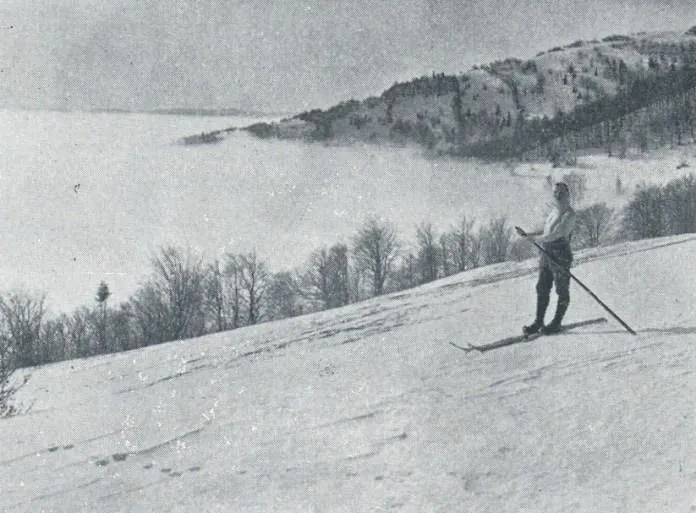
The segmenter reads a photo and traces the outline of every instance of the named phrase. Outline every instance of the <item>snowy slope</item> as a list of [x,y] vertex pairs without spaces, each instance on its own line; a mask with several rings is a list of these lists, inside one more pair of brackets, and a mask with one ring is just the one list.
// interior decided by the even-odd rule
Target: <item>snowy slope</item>
[[[0,422],[0,511],[346,511],[547,511],[696,511],[696,345],[696,235],[632,243],[579,254],[575,273],[640,333],[631,337],[614,321],[481,354],[465,354],[448,343],[486,343],[515,333],[531,318],[534,307],[534,262],[509,263],[461,274],[418,288],[324,313],[115,355],[62,363],[26,371],[30,378],[15,398],[23,413]],[[576,285],[568,323],[606,314]]]

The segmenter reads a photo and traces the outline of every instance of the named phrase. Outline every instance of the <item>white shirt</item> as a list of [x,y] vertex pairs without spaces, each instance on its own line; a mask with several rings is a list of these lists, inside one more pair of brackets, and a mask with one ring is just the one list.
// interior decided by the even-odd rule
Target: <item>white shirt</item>
[[570,235],[574,228],[576,219],[576,212],[569,206],[562,210],[559,206],[555,206],[546,219],[543,234],[535,240],[539,242],[551,242],[561,238],[569,239]]

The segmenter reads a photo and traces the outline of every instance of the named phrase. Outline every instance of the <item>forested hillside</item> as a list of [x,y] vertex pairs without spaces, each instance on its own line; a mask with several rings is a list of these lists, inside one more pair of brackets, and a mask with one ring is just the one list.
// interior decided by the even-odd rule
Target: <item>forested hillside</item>
[[559,164],[574,160],[578,151],[605,151],[612,155],[621,155],[633,150],[643,152],[655,147],[680,144],[693,140],[696,90],[696,26],[683,33],[648,33],[608,36],[601,40],[579,41],[541,53],[529,61],[512,58],[478,67],[457,75],[434,74],[394,85],[380,95],[360,101],[350,100],[325,110],[316,109],[276,123],[251,125],[248,130],[259,136],[345,143],[361,141],[388,144],[417,144],[434,153],[495,159],[522,157],[549,158]]

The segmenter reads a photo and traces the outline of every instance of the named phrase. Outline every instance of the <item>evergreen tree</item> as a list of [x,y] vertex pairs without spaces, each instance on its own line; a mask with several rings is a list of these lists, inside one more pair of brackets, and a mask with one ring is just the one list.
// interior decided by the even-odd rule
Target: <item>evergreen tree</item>
[[107,352],[107,303],[108,299],[111,295],[108,285],[105,281],[101,281],[95,298],[99,306],[100,312],[100,318],[98,328],[98,341],[101,352]]

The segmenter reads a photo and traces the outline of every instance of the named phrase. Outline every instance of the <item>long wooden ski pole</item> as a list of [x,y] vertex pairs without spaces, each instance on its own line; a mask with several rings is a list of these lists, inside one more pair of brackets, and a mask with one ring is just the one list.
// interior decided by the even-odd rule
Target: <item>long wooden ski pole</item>
[[539,244],[535,241],[529,238],[524,230],[516,226],[517,231],[531,242],[555,264],[566,273],[579,285],[615,319],[630,333],[633,335],[637,335],[635,331],[624,321],[610,308],[594,293],[583,283],[567,268],[559,262],[547,251]]

